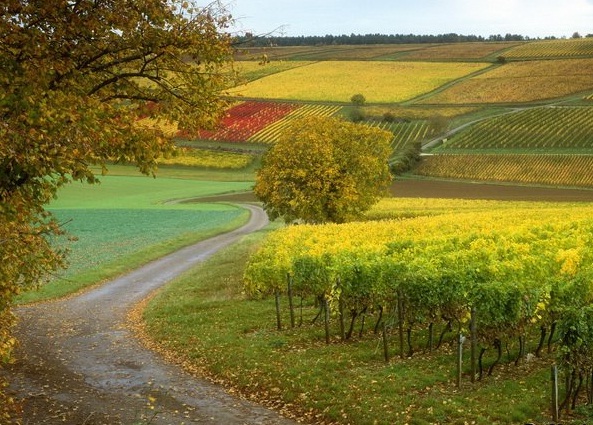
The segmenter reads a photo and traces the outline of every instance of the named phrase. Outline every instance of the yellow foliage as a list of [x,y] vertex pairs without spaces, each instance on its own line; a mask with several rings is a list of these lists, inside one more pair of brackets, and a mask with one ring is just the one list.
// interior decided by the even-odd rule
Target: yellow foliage
[[248,154],[229,152],[198,149],[186,148],[179,148],[177,154],[170,158],[162,158],[158,160],[159,164],[174,165],[223,169],[241,169],[251,164],[254,157]]
[[165,136],[169,137],[173,137],[178,131],[178,127],[176,123],[171,122],[160,119],[152,118],[143,118],[137,121],[136,125],[141,128],[156,129],[162,131]]
[[570,249],[563,249],[559,250],[556,256],[556,260],[560,265],[560,275],[566,275],[571,277],[575,276],[577,272],[582,259],[582,255],[579,249],[572,248]]

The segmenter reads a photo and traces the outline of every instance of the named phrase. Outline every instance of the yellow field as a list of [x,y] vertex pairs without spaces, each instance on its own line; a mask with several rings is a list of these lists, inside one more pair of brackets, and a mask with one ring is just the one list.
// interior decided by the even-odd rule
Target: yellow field
[[179,148],[177,154],[170,158],[161,158],[157,163],[165,165],[178,165],[194,167],[222,169],[241,169],[246,167],[253,161],[253,157],[247,154],[228,152],[207,150],[187,148]]
[[444,84],[490,66],[484,63],[452,63],[353,61],[325,61],[293,69],[266,77],[235,88],[230,93],[239,96],[272,99],[349,102],[353,94],[362,93],[368,102],[387,103],[405,101],[435,89]]
[[421,102],[428,104],[468,104],[491,103],[524,102],[556,98],[593,89],[593,75],[590,71],[593,66],[593,59],[572,59],[574,60],[550,61],[546,60],[508,63],[492,70],[462,82]]

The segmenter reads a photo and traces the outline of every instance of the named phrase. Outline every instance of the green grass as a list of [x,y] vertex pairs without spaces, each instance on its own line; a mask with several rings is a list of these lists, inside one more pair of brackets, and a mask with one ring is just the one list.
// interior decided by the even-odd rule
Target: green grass
[[[384,363],[380,338],[373,334],[371,320],[362,338],[355,337],[352,342],[342,343],[338,337],[338,327],[333,319],[331,344],[325,345],[323,325],[310,323],[317,311],[313,303],[305,303],[303,327],[290,328],[285,299],[282,300],[284,330],[277,331],[273,299],[251,300],[244,298],[241,284],[243,269],[249,255],[266,231],[248,238],[219,254],[162,290],[152,299],[144,313],[148,334],[195,373],[207,375],[250,398],[306,419],[311,423],[400,424],[496,424],[549,423],[549,366],[552,358],[538,359],[515,366],[513,362],[517,344],[509,344],[510,355],[503,354],[503,364],[495,369],[494,375],[472,384],[468,378],[469,348],[466,352],[463,385],[458,389],[455,385],[455,356],[449,344],[434,353],[418,353],[408,359],[399,359],[395,334],[390,334],[391,361]],[[563,424],[581,424],[586,422],[563,418]],[[487,366],[494,358],[490,349],[485,359]],[[538,341],[532,337],[530,349]]]
[[71,250],[68,256],[69,268],[54,275],[48,283],[38,289],[21,295],[18,302],[30,302],[63,296],[131,270],[147,262],[187,245],[239,226],[247,220],[248,212],[235,206],[220,204],[183,203],[182,200],[227,193],[247,191],[251,186],[251,182],[243,182],[187,180],[176,178],[151,178],[134,175],[128,168],[119,168],[121,174],[132,173],[128,175],[103,176],[99,185],[91,185],[75,183],[63,188],[49,207],[73,241],[64,238],[54,241],[56,245]]

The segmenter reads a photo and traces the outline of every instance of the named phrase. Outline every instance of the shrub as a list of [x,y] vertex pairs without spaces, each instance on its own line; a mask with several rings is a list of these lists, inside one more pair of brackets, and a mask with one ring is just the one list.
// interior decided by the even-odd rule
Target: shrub
[[365,96],[361,94],[356,94],[352,96],[350,100],[354,105],[361,106],[365,104],[366,100]]

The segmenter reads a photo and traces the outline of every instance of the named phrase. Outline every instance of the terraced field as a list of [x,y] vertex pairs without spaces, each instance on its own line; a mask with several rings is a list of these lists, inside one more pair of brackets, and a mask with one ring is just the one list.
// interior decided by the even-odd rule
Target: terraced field
[[426,99],[421,103],[438,104],[495,104],[522,103],[554,99],[582,92],[593,90],[593,74],[589,71],[593,66],[593,59],[571,59],[567,60],[541,60],[518,62],[512,62],[492,69],[487,72],[462,81],[443,91]]
[[512,183],[569,187],[578,187],[593,188],[593,175],[590,171],[593,167],[593,155],[547,154],[443,154],[424,157],[420,165],[415,171],[417,175],[450,179]]
[[[285,126],[294,116],[307,115],[339,116],[389,130],[393,133],[394,158],[400,158],[414,143],[422,142],[432,154],[418,172],[423,175],[461,179],[496,179],[502,181],[593,187],[593,182],[567,178],[578,175],[587,158],[564,158],[560,166],[557,157],[545,158],[541,155],[590,155],[593,151],[593,72],[593,38],[516,42],[493,42],[342,46],[338,45],[253,48],[238,50],[236,68],[240,71],[242,84],[228,91],[235,102],[219,128],[192,135],[178,133],[178,137],[221,142],[260,144],[264,146],[274,142]],[[553,166],[563,167],[562,178],[540,178]],[[350,100],[354,94],[362,94],[367,102],[356,107]],[[476,163],[491,171],[488,175],[477,177]],[[519,172],[526,168],[537,171],[527,177]],[[519,164],[512,167],[510,153],[522,155],[514,159]],[[446,141],[431,149],[437,139]],[[495,174],[489,164],[499,171]],[[575,167],[572,173],[565,168]]]
[[545,152],[549,151],[577,153],[593,153],[593,108],[582,106],[552,106],[527,109],[520,112],[508,114],[481,122],[450,138],[433,152],[438,153],[453,153],[461,151],[482,152],[519,151],[523,153]]
[[502,54],[505,58],[514,60],[518,59],[549,58],[562,58],[591,57],[593,54],[593,38],[586,38],[582,39],[553,40],[541,41],[537,41],[520,45]]

